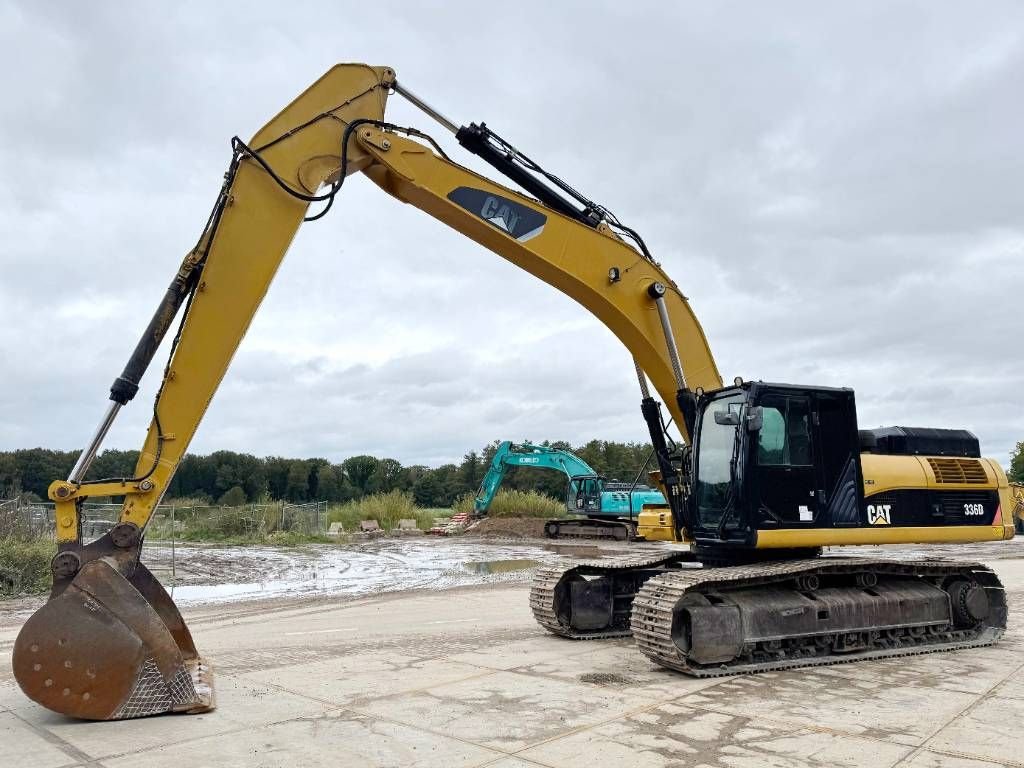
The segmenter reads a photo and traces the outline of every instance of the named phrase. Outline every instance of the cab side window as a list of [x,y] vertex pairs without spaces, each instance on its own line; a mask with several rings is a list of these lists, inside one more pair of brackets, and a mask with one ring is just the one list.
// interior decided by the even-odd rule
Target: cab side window
[[762,401],[763,421],[762,427],[758,434],[758,464],[764,466],[811,466],[810,410],[807,398],[795,397],[769,396]]

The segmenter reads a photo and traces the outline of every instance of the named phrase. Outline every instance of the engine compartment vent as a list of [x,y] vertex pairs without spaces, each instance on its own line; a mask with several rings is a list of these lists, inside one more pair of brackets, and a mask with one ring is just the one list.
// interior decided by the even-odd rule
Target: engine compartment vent
[[973,459],[947,458],[930,458],[926,459],[935,475],[937,483],[976,484],[985,484],[989,481],[984,468],[980,461]]

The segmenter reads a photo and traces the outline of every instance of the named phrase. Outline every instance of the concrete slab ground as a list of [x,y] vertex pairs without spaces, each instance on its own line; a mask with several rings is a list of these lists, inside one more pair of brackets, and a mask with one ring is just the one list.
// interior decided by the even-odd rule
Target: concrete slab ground
[[190,607],[185,613],[199,646],[214,666],[220,707],[214,713],[109,723],[76,723],[38,708],[20,693],[10,674],[10,650],[20,622],[0,616],[0,768],[142,767],[405,766],[490,766],[494,768],[595,768],[602,766],[669,768],[716,766],[906,766],[910,768],[989,768],[1024,764],[1024,546],[989,560],[1007,586],[1013,619],[1005,639],[991,648],[743,677],[696,680],[652,666],[627,640],[572,642],[547,635],[532,620],[524,584],[482,586],[439,592],[409,592],[341,602],[337,599]]

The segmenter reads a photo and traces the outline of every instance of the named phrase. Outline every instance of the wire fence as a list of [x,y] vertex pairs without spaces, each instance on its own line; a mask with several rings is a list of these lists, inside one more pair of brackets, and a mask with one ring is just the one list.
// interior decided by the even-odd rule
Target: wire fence
[[[197,528],[225,535],[253,535],[278,531],[287,531],[310,535],[323,535],[327,530],[327,501],[314,501],[306,503],[279,502],[233,506],[162,504],[156,507],[147,532],[148,540],[173,540],[179,538],[186,528]],[[55,509],[53,503],[29,502],[20,499],[0,500],[0,537],[23,536],[33,537],[52,535],[55,529]],[[101,536],[117,523],[123,505],[114,503],[85,503],[81,509],[83,542],[93,541]]]

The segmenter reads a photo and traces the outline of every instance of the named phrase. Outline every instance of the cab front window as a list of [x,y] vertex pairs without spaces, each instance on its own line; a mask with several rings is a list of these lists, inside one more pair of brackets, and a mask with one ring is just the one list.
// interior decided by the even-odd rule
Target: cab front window
[[713,527],[718,525],[727,506],[731,481],[731,466],[739,425],[742,421],[745,397],[742,392],[713,401],[707,406],[702,414],[699,427],[695,490],[698,520],[701,527]]

